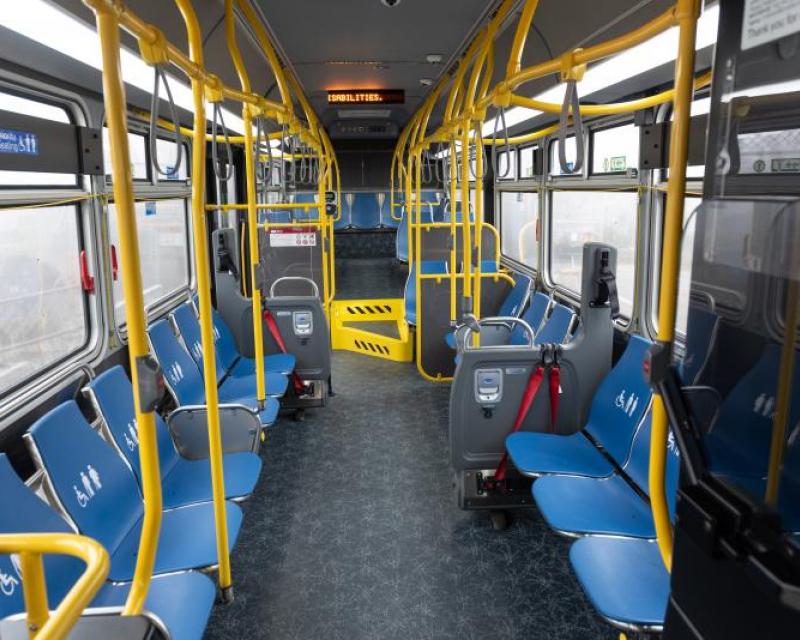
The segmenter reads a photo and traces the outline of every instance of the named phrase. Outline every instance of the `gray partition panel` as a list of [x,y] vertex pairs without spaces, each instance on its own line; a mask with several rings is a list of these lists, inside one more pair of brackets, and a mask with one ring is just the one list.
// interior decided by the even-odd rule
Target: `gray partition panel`
[[[265,280],[264,290],[268,292],[273,282],[280,278],[288,276],[310,278],[317,284],[320,292],[324,291],[322,272],[322,263],[323,257],[321,231],[313,227],[295,226],[265,230],[259,229],[260,262],[264,270]],[[304,296],[309,294],[309,285],[290,281],[279,285],[279,294]]]

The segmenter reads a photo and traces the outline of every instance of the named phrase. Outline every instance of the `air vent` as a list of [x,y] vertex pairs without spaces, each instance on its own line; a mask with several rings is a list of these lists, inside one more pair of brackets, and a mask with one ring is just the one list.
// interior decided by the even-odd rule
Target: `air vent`
[[389,118],[391,112],[387,109],[365,109],[361,110],[357,109],[350,109],[346,110],[338,110],[338,117],[341,119],[368,119],[372,118],[379,119],[385,119]]
[[368,120],[360,119],[362,120],[344,121],[340,120],[333,123],[330,132],[332,138],[396,138],[399,134],[398,125],[391,121],[384,121]]

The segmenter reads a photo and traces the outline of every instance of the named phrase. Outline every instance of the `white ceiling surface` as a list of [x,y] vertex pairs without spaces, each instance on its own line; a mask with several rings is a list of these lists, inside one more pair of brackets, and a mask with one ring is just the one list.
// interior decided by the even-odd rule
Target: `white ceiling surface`
[[[328,109],[326,90],[333,88],[400,88],[406,91],[406,104],[391,107],[391,117],[402,126],[430,89],[419,84],[422,77],[437,78],[451,67],[426,63],[426,54],[442,54],[445,63],[460,54],[471,36],[501,0],[403,0],[397,7],[387,8],[378,0],[253,0],[260,8],[281,52],[295,70],[313,107],[327,126],[338,117],[338,109]],[[585,46],[619,35],[653,18],[673,4],[668,0],[541,0],[533,22],[538,32],[532,29],[523,55],[523,67],[578,46]],[[222,0],[194,0],[205,41],[204,49],[206,66],[233,87],[240,86],[226,45]],[[169,40],[187,51],[185,27],[174,2],[167,0],[126,0],[126,5],[144,20],[160,26]],[[274,78],[255,41],[240,25],[238,41],[255,91],[277,99]],[[503,75],[516,20],[495,41],[495,81]],[[54,0],[61,6],[94,25],[94,17],[80,0]],[[557,82],[552,76],[525,85],[519,93],[533,96]],[[134,52],[137,47],[134,39],[125,33],[123,40]],[[238,112],[241,106],[230,102],[229,109]],[[378,66],[362,62],[380,62]],[[436,125],[436,114],[430,125]]]

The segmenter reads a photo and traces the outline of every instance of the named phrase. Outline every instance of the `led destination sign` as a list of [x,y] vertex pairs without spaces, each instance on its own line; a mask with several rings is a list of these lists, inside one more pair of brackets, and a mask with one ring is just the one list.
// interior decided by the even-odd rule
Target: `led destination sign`
[[404,103],[404,90],[400,89],[357,89],[355,90],[332,90],[328,91],[328,104],[348,105],[369,104],[397,104]]

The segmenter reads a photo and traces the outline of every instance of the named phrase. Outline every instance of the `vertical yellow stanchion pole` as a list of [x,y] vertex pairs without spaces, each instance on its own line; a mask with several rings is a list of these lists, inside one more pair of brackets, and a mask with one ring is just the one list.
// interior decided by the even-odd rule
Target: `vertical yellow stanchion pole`
[[105,110],[109,135],[109,149],[112,165],[113,192],[119,232],[120,265],[125,306],[129,357],[134,398],[134,407],[139,438],[139,450],[144,502],[144,517],[133,582],[123,611],[124,615],[139,615],[143,608],[153,571],[162,516],[161,480],[153,408],[142,404],[148,400],[142,397],[143,386],[155,382],[140,379],[140,367],[149,360],[140,261],[126,118],[126,99],[120,63],[120,39],[118,18],[114,5],[104,0],[86,0],[86,4],[95,11],[101,46],[103,70],[102,74]]
[[450,224],[450,264],[451,278],[450,301],[450,314],[451,322],[455,322],[458,320],[457,297],[456,293],[457,283],[455,276],[457,272],[457,229],[455,213],[455,209],[457,193],[457,159],[455,149],[455,143],[452,139],[448,141],[450,162],[449,178]]
[[[334,268],[331,258],[330,248],[333,243],[333,229],[332,224],[326,212],[325,191],[322,174],[322,151],[320,150],[317,155],[318,161],[320,163],[319,172],[317,183],[317,195],[319,203],[318,213],[320,225],[322,247],[323,289],[323,301],[326,314],[329,314],[331,300],[330,295],[330,289],[331,273]],[[313,173],[310,166],[309,171]]]
[[[469,163],[470,132],[468,123],[465,119],[461,126],[461,207],[462,213],[461,217],[462,231],[462,267],[463,275],[462,294],[464,301],[462,314],[473,313],[473,305],[472,292],[473,288],[472,279],[472,257],[471,252],[472,244],[471,229],[469,215],[469,180],[470,176]],[[454,210],[451,215],[456,215]],[[473,336],[478,335],[474,331]]]
[[[664,236],[662,252],[657,341],[670,353],[674,337],[679,275],[689,128],[693,84],[696,26],[700,10],[700,0],[677,0],[676,15],[679,26],[679,43],[675,69],[674,116],[670,138],[669,161],[669,177],[664,225]],[[660,552],[667,570],[671,572],[672,558],[672,532],[665,490],[666,449],[669,424],[662,398],[655,393],[653,406],[649,474],[651,504]]]
[[[475,135],[475,149],[476,159],[475,182],[475,248],[476,262],[474,280],[474,291],[473,312],[477,318],[481,318],[482,272],[482,242],[483,220],[483,166],[484,152],[480,127],[482,123],[478,123]],[[475,338],[479,345],[480,335],[476,333]]]
[[[194,123],[192,153],[192,199],[191,203],[196,276],[197,277],[203,360],[213,498],[218,562],[218,581],[223,602],[230,602],[234,599],[230,564],[221,433],[220,428],[214,337],[212,323],[212,309],[210,289],[210,275],[205,207],[205,175],[206,141],[205,90],[203,81],[193,76],[191,82],[194,106]],[[190,0],[175,0],[186,25],[191,61],[203,69],[202,35],[197,18]],[[252,126],[246,126],[245,133],[250,135],[250,142],[252,146]],[[250,232],[255,232],[251,223]]]
[[[261,286],[257,286],[257,271],[260,261],[258,237],[257,202],[254,153],[261,154],[261,149],[255,149],[253,134],[253,119],[255,107],[244,102],[242,110],[245,144],[245,179],[247,203],[247,215],[248,243],[250,255],[250,274],[252,286],[252,315],[256,377],[256,392],[259,408],[263,409],[266,397],[266,379],[264,367],[263,327],[261,316],[262,300]],[[251,93],[251,87],[248,74],[239,50],[236,39],[236,25],[233,10],[233,0],[225,0],[226,42],[244,93]]]
[[24,551],[19,553],[20,567],[23,579],[22,586],[26,612],[26,620],[30,639],[33,640],[49,619],[49,610],[43,562],[42,554]]

